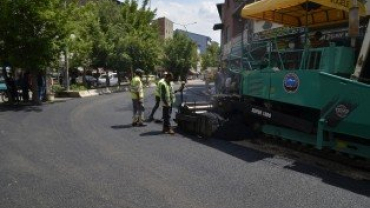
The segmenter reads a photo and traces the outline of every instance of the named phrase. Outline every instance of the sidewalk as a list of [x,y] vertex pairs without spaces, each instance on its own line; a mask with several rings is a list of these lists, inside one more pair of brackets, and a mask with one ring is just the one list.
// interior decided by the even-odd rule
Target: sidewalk
[[[71,100],[75,98],[81,98],[95,96],[119,92],[125,92],[129,91],[129,83],[124,83],[124,84],[120,86],[101,88],[92,89],[81,91],[74,91],[57,93],[54,98],[53,100],[47,101],[44,103],[66,102],[65,101]],[[194,86],[204,85],[205,87],[205,81],[204,81],[200,79],[196,79],[194,80],[187,80],[187,85],[189,86],[196,85]],[[210,95],[210,94],[206,88],[205,89],[201,91],[206,95]],[[147,85],[146,88],[155,87],[155,83],[151,83],[148,87]],[[176,81],[178,82],[174,82],[175,86],[179,86],[181,84],[180,81]],[[20,105],[27,105],[30,103],[25,103],[21,102],[17,104]],[[0,99],[0,104],[4,103]]]

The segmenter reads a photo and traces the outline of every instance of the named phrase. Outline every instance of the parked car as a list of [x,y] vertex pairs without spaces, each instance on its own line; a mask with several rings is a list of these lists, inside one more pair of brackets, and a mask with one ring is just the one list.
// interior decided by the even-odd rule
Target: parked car
[[99,86],[98,85],[98,79],[90,75],[85,75],[85,80],[88,88],[95,87]]
[[[118,84],[118,77],[117,73],[109,73],[108,76],[110,84],[110,86],[117,86]],[[106,84],[107,74],[101,74],[98,79],[98,86],[104,86],[102,87],[106,86]]]
[[[98,86],[98,79],[93,76],[89,75],[85,75],[85,80],[87,87],[87,88],[96,87]],[[83,82],[83,76],[80,76],[76,78],[76,82],[80,84],[84,83]]]

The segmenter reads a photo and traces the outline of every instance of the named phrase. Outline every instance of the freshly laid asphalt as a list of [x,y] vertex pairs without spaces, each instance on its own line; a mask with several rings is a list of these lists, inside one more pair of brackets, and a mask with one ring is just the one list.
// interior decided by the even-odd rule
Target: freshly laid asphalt
[[[321,207],[368,208],[370,204],[370,181],[352,179],[315,167],[303,164],[288,158],[275,156],[238,145],[229,141],[214,139],[203,140],[180,132],[174,135],[165,135],[161,133],[161,124],[151,122],[145,127],[131,127],[131,101],[129,93],[122,92],[79,99],[63,100],[50,104],[39,106],[0,107],[0,208],[7,208],[103,208],[108,207],[121,208],[171,208],[244,208],[249,207],[316,208]],[[194,82],[187,88],[186,97],[188,101],[208,98],[203,94],[204,84],[200,82]],[[151,95],[153,88],[146,88],[146,106],[148,115],[155,98]],[[160,109],[155,116],[160,117]]]

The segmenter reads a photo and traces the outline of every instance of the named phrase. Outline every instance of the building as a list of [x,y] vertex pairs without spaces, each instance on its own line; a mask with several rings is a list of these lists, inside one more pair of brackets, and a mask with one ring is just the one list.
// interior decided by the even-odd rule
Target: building
[[165,39],[172,38],[173,36],[173,25],[174,23],[170,20],[165,17],[160,17],[162,18],[158,18],[156,21],[158,25],[160,37],[164,40]]
[[231,49],[236,47],[234,46],[241,46],[240,42],[242,41],[244,42],[248,40],[248,30],[250,21],[244,19],[240,17],[240,12],[244,5],[248,2],[254,2],[254,0],[239,1],[231,0],[225,0],[225,3],[216,4],[219,15],[221,22],[214,25],[213,30],[221,30],[221,38],[220,43],[221,53],[221,60],[226,61],[231,53],[235,53],[236,56],[241,56],[241,48],[233,50]]
[[206,50],[209,45],[211,45],[211,41],[212,41],[210,37],[194,33],[183,30],[178,29],[174,31],[177,32],[182,33],[184,34],[194,42],[197,44],[198,48],[198,52],[199,54],[203,54]]
[[212,41],[210,37],[190,32],[184,30],[176,29],[174,32],[173,27],[174,29],[174,22],[173,22],[165,17],[161,17],[154,21],[158,24],[159,32],[161,39],[163,39],[172,38],[174,33],[175,32],[183,33],[184,34],[197,44],[198,48],[198,52],[201,54],[205,52],[207,47],[211,45],[211,41]]

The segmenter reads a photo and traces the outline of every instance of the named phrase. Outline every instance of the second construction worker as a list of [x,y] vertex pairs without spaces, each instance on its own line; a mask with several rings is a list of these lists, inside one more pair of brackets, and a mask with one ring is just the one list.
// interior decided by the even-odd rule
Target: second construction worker
[[[154,91],[155,100],[155,104],[149,117],[148,120],[150,122],[154,120],[154,115],[158,108],[159,107],[161,98],[160,97],[160,88],[162,84],[163,83],[165,82],[165,78],[163,78],[159,80],[156,87]],[[168,73],[166,72],[163,74],[165,75]]]
[[144,72],[142,69],[139,68],[135,70],[135,75],[131,81],[131,85],[130,88],[133,106],[133,115],[132,126],[145,126],[143,122],[144,120],[144,112],[145,110],[143,102],[144,102],[144,93],[143,84],[141,80],[141,76],[142,76]]
[[159,82],[160,91],[159,89],[160,95],[160,99],[162,100],[163,108],[163,119],[164,119],[162,132],[168,134],[172,134],[176,133],[172,129],[170,120],[171,119],[172,109],[172,105],[175,101],[175,97],[173,93],[171,82],[173,78],[173,77],[172,73],[167,73],[164,78],[164,82],[160,83]]

